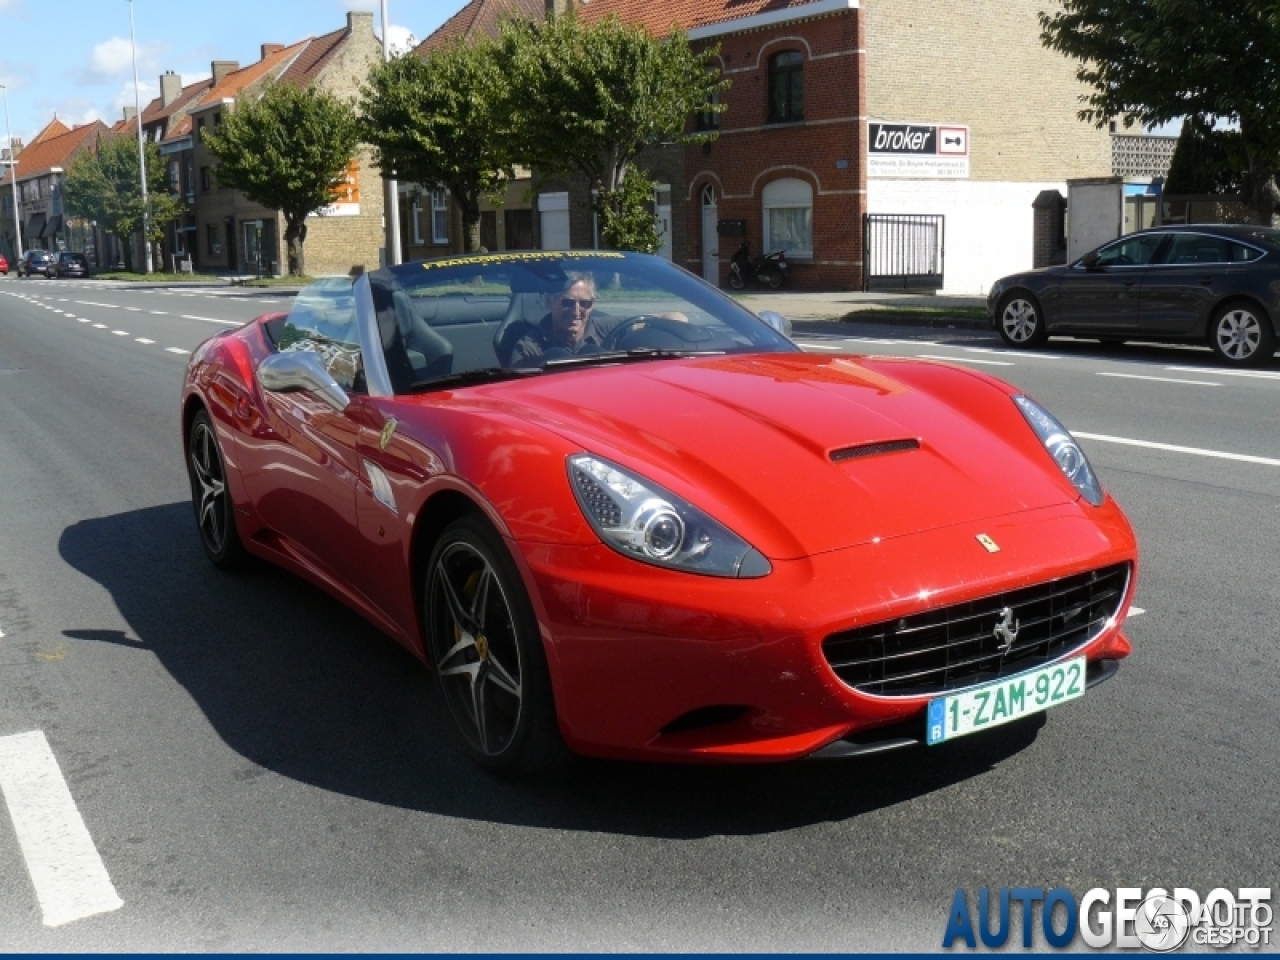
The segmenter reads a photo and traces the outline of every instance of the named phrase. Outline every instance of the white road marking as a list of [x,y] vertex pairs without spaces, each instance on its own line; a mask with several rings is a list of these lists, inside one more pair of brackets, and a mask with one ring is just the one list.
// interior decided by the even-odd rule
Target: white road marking
[[[1272,379],[1280,380],[1280,373],[1261,371],[1213,370],[1211,375],[1220,376],[1231,376],[1251,378]],[[1177,366],[1166,366],[1166,370],[1183,372],[1208,373],[1201,368],[1197,368]]]
[[113,885],[42,730],[0,738],[0,784],[28,870],[42,910],[44,925],[52,927],[120,908],[124,904]]
[[136,338],[136,342],[138,342],[147,345],[152,345],[155,341],[145,338]]
[[1074,437],[1112,443],[1193,455],[1280,467],[1280,459],[1233,453],[1132,439],[1072,431]]
[[965,351],[979,353],[1023,357],[1033,359],[1038,359],[1051,360],[1055,361],[1064,359],[1063,356],[1043,353],[987,348],[962,347]]
[[87,318],[75,318],[81,323],[90,323],[91,321]]
[[93,324],[92,326],[97,329],[106,329],[106,325],[104,324],[96,323],[98,324]]
[[1146,613],[1146,609],[1135,606],[1131,606],[1129,610],[1128,617],[1131,618],[1136,616],[1140,616]]
[[167,352],[186,355],[190,353],[190,351],[185,349],[173,347],[174,348],[167,348]]
[[189,319],[237,327],[243,326],[245,322],[239,321],[230,321],[191,315],[180,315],[185,319]]
[[984,365],[1009,366],[1015,366],[1012,362],[1000,361],[980,360],[972,358],[965,358],[948,356],[932,355],[917,355],[919,358],[932,359],[951,362],[970,363]]
[[844,347],[837,345],[828,345],[809,342],[802,345],[807,349],[818,349],[825,350],[840,351],[844,349]]
[[141,308],[132,307],[128,306],[125,306],[121,309],[132,312],[141,312]]
[[129,336],[128,331],[119,330],[110,331],[115,335],[124,336]]
[[148,312],[154,315],[167,316],[167,312],[161,311],[152,310]]
[[116,305],[105,304],[101,303],[82,301],[75,301],[77,304],[84,305],[115,309]]
[[1108,372],[1096,372],[1099,376],[1161,382],[1178,384],[1208,386],[1217,387],[1223,384],[1213,382],[1181,379]]

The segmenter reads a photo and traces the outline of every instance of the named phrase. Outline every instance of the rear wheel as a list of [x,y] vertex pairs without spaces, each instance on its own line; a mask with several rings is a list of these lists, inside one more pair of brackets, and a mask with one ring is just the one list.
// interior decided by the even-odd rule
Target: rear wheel
[[466,750],[477,763],[493,772],[509,776],[530,775],[560,766],[571,756],[560,735],[540,630],[518,572],[503,540],[483,518],[473,515],[457,520],[445,530],[432,553],[426,579],[425,607],[428,650],[446,706]]
[[781,270],[776,267],[766,267],[759,272],[758,276],[762,283],[771,289],[776,290],[782,286],[783,278]]
[[997,310],[998,330],[1001,337],[1009,346],[1020,348],[1040,347],[1047,341],[1047,330],[1042,309],[1035,297],[1023,291],[1013,291],[1001,300]]
[[235,524],[234,509],[226,479],[226,469],[212,420],[207,411],[201,410],[193,419],[188,442],[188,469],[194,509],[202,545],[207,556],[214,565],[224,569],[235,569],[247,558]]
[[1221,359],[1232,366],[1246,367],[1263,365],[1271,359],[1275,351],[1275,337],[1271,322],[1256,306],[1241,301],[1226,305],[1217,311],[1210,325],[1209,336],[1210,346]]

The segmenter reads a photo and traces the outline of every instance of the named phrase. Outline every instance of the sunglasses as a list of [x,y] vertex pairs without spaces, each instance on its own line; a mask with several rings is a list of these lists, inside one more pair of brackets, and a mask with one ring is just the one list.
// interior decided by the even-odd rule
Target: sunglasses
[[567,311],[573,310],[579,307],[582,311],[587,312],[594,308],[594,299],[577,299],[566,297],[560,299],[560,307]]

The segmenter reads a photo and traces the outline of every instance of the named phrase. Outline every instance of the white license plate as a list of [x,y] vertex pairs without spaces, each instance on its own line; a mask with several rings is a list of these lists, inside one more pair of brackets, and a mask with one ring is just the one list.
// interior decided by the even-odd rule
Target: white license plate
[[1086,657],[1079,656],[954,694],[930,700],[927,715],[927,743],[932,745],[1012,721],[1082,696],[1086,687]]

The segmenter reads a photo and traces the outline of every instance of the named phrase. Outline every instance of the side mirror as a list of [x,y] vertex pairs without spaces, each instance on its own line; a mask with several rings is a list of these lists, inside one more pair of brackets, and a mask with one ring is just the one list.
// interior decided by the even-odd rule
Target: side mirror
[[1080,262],[1083,267],[1088,270],[1092,270],[1097,268],[1099,257],[1097,251],[1091,251],[1083,256]]
[[778,312],[766,310],[758,314],[759,318],[778,333],[790,339],[792,332],[792,322],[786,317]]
[[258,381],[265,390],[276,392],[308,391],[315,394],[338,412],[344,411],[350,402],[348,395],[325,369],[318,355],[303,349],[273,354],[262,361],[257,370]]

